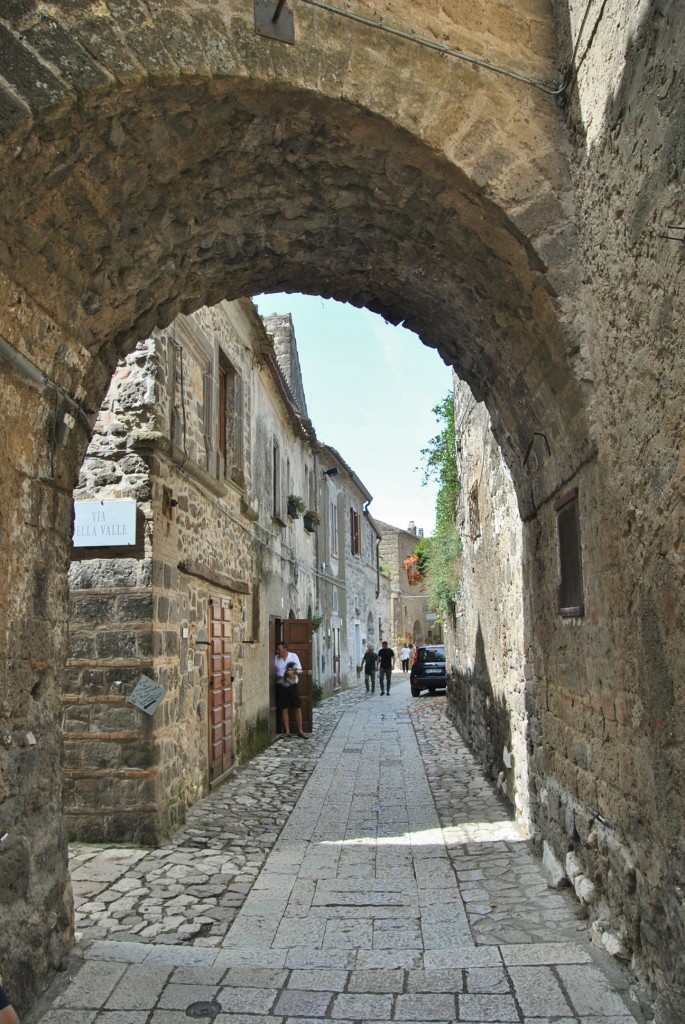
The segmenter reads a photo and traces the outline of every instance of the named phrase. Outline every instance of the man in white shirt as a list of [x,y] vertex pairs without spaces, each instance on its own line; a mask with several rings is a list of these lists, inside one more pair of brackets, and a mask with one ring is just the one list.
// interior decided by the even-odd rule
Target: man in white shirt
[[402,671],[406,673],[409,671],[409,665],[411,653],[410,648],[406,645],[401,649],[400,653],[400,657],[402,665]]
[[281,713],[284,735],[290,735],[290,710],[294,711],[297,733],[300,738],[308,738],[303,731],[301,703],[297,681],[297,675],[293,675],[293,668],[297,674],[302,673],[302,667],[298,655],[289,651],[286,644],[280,643],[274,661],[276,676],[276,700],[277,708]]

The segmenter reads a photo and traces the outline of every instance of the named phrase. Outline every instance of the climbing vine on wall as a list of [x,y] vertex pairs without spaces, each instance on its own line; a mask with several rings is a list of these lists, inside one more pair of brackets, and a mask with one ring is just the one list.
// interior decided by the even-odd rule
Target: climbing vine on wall
[[460,487],[457,466],[453,394],[451,390],[433,409],[441,429],[421,452],[423,463],[423,484],[434,478],[439,486],[436,501],[436,527],[432,537],[422,539],[413,554],[405,561],[410,583],[423,581],[431,604],[444,623],[454,615],[455,598],[459,583],[461,544],[456,523],[456,510]]

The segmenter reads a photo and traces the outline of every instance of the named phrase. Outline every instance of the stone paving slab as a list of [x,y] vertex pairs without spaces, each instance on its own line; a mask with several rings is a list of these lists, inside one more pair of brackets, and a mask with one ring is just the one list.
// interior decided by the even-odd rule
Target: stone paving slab
[[314,736],[306,743],[279,741],[190,812],[187,825],[163,848],[153,851],[75,846],[72,854],[80,945],[67,973],[46,996],[25,1024],[186,1024],[194,1004],[214,1004],[214,1024],[308,1024],[326,1019],[342,1024],[402,1022],[428,1024],[645,1024],[647,1018],[629,997],[628,978],[592,947],[571,896],[548,889],[527,837],[465,749],[447,718],[444,698],[413,700],[402,680],[383,701],[356,689],[329,700],[316,712]]

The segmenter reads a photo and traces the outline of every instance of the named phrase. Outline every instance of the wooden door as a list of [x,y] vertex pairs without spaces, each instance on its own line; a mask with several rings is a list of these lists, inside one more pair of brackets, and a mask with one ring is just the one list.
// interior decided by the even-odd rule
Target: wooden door
[[294,620],[288,619],[283,621],[283,639],[289,650],[297,654],[302,666],[302,672],[299,678],[299,691],[302,702],[302,714],[303,728],[305,732],[311,732],[313,727],[312,678],[312,623],[308,620]]
[[233,684],[231,607],[228,599],[215,597],[209,601],[210,636],[209,721],[209,780],[211,785],[228,771],[234,761],[233,738]]

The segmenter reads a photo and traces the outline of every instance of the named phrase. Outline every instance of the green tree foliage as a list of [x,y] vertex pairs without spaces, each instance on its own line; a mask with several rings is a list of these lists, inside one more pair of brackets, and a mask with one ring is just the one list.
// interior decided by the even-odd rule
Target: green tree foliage
[[455,593],[458,588],[461,550],[461,544],[455,520],[457,503],[460,487],[457,464],[453,393],[451,391],[433,409],[441,429],[422,451],[424,484],[433,479],[437,481],[439,487],[436,499],[436,528],[432,537],[422,539],[412,557],[412,571],[423,579],[430,602],[443,622],[452,617],[455,609]]

